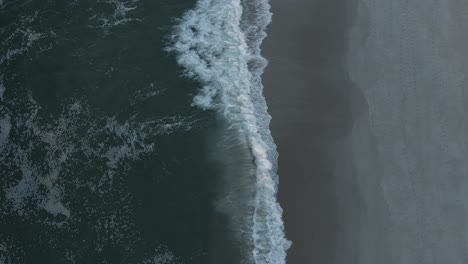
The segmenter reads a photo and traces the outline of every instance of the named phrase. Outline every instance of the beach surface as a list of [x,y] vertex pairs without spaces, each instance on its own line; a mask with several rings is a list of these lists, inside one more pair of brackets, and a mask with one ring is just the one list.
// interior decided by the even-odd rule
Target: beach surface
[[283,208],[286,234],[293,244],[288,253],[287,263],[341,264],[400,263],[452,263],[468,263],[468,230],[466,226],[468,208],[466,196],[468,189],[466,157],[468,157],[466,106],[468,100],[466,70],[468,59],[466,51],[468,20],[468,6],[461,1],[436,2],[359,0],[308,1],[302,0],[285,1],[272,0],[273,21],[263,46],[264,55],[270,62],[263,77],[264,91],[272,118],[271,128],[279,153],[279,200]]
[[[337,142],[348,134],[356,116],[366,107],[360,92],[348,79],[345,71],[346,35],[352,21],[354,4],[350,1],[338,0],[323,0],[313,1],[295,0],[287,2],[272,0],[273,21],[268,30],[268,36],[262,46],[263,53],[270,62],[263,76],[264,90],[272,120],[271,128],[279,153],[279,172],[280,182],[278,198],[284,210],[284,218],[287,237],[294,242],[288,253],[287,263],[334,263],[340,235],[339,230],[347,229],[355,214],[350,214],[338,200],[343,199],[348,202],[358,203],[357,195],[352,184],[343,184],[352,181],[347,178],[335,177],[331,150],[335,148]],[[339,185],[341,194],[337,195]]]
[[[447,263],[462,264],[468,261],[467,227],[468,205],[466,194],[468,190],[467,141],[468,123],[466,117],[468,100],[466,70],[468,63],[467,48],[467,4],[461,1],[396,1],[360,0],[356,25],[350,32],[347,68],[351,79],[363,92],[368,104],[368,110],[356,124],[347,140],[350,144],[352,162],[356,170],[356,177],[366,209],[362,216],[357,253],[360,263],[400,263],[404,264],[421,263]],[[384,216],[379,222],[372,219]],[[378,194],[382,199],[374,199]]]

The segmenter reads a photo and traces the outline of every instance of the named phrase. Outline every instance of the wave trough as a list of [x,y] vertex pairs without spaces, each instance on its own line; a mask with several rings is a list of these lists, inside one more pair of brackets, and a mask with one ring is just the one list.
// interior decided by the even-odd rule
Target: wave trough
[[265,28],[271,21],[270,7],[267,0],[199,0],[194,8],[185,13],[174,30],[171,45],[167,50],[176,53],[178,63],[184,67],[188,76],[201,82],[202,88],[194,98],[193,105],[205,109],[211,109],[217,111],[240,138],[245,138],[255,161],[254,200],[247,203],[252,205],[252,210],[242,213],[251,213],[246,218],[250,218],[251,226],[247,232],[251,243],[250,255],[245,258],[256,264],[267,263],[285,263],[286,252],[292,243],[285,238],[282,217],[282,210],[276,199],[278,180],[276,173],[277,165],[277,151],[268,127],[271,119],[267,111],[266,103],[262,93],[263,88],[260,77],[267,63],[260,53],[260,45],[266,35]]

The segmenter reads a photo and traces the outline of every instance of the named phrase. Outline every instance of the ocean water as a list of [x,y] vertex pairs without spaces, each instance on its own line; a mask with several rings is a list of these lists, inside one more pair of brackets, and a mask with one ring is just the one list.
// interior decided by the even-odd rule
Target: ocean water
[[271,18],[268,1],[188,0],[131,0],[59,1],[3,0],[0,4],[0,263],[284,263],[290,242],[284,237],[281,206],[277,202],[276,149],[268,128],[270,120],[262,93],[261,75],[266,64],[260,53],[260,46]]

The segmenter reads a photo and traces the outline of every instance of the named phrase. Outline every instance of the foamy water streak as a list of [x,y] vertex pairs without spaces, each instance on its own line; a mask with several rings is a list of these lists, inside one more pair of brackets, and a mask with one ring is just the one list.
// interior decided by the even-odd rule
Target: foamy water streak
[[247,138],[248,144],[255,159],[256,171],[255,199],[252,203],[254,208],[251,216],[253,223],[249,234],[253,244],[250,259],[255,263],[285,263],[286,252],[291,243],[284,237],[284,226],[281,218],[282,210],[276,199],[277,186],[276,163],[276,147],[272,141],[268,125],[271,118],[267,112],[265,100],[262,95],[262,86],[260,78],[267,61],[260,56],[260,43],[266,35],[264,30],[271,20],[268,2],[264,0],[255,0],[243,3],[239,0],[199,0],[195,7],[183,16],[173,35],[173,45],[168,49],[177,53],[178,63],[185,67],[187,75],[200,81],[204,85],[200,92],[194,99],[194,105],[206,109],[213,109],[218,111],[232,127],[238,127],[238,136]]

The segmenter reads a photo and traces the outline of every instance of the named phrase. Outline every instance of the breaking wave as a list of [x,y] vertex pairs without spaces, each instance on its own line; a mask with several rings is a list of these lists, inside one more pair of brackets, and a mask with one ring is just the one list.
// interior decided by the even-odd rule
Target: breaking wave
[[[267,112],[266,102],[262,94],[263,88],[260,77],[267,63],[260,53],[260,44],[266,35],[265,29],[272,19],[267,0],[199,0],[194,8],[185,13],[175,28],[168,51],[176,53],[178,63],[184,67],[187,76],[200,81],[203,87],[195,97],[192,104],[203,109],[216,110],[226,122],[229,130],[246,145],[252,156],[255,164],[251,177],[253,186],[242,186],[246,189],[253,188],[252,201],[236,201],[246,205],[237,205],[237,209],[246,206],[240,213],[244,215],[242,222],[234,221],[241,231],[239,236],[250,249],[248,254],[243,261],[253,263],[285,263],[286,252],[292,243],[285,238],[282,217],[282,210],[276,199],[278,179],[276,174],[277,164],[277,152],[268,127],[271,118]],[[222,209],[232,219],[239,219],[239,211]],[[228,201],[231,194],[226,194]],[[244,173],[250,173],[247,168]]]

